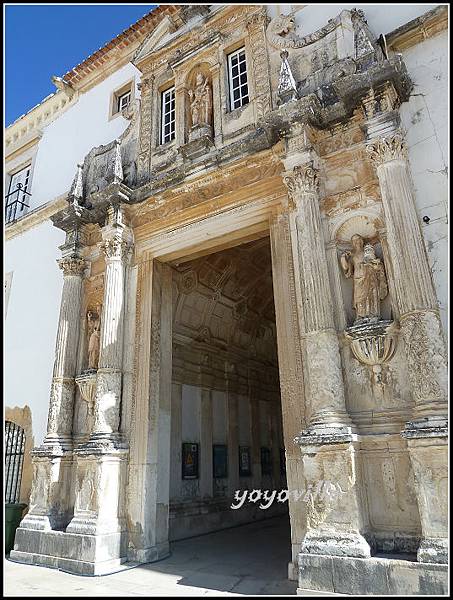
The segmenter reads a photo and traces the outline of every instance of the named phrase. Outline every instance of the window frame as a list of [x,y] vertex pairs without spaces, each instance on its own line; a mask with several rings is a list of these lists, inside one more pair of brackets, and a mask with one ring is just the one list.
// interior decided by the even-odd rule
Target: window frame
[[[233,51],[228,53],[226,57],[227,59],[228,83],[229,99],[230,111],[233,111],[243,107],[250,103],[250,88],[247,61],[247,55],[245,45],[243,45]],[[234,87],[233,79],[237,77],[239,79],[239,83],[237,87]],[[238,76],[233,75],[233,67],[238,66]],[[241,83],[241,76],[245,73],[246,78],[245,83]],[[235,99],[234,94],[235,90],[239,90],[239,98]],[[237,65],[232,65],[232,60],[238,56]],[[244,60],[240,62],[239,55],[243,52]],[[241,72],[240,67],[241,63],[245,65],[245,70]],[[245,84],[246,88],[246,93],[242,95],[242,89]],[[235,105],[239,100],[239,104],[235,106]],[[243,102],[246,97],[247,101]]]
[[135,79],[131,79],[111,92],[109,110],[109,115],[108,120],[115,118],[122,114],[122,110],[124,110],[120,108],[120,99],[130,93],[130,97],[128,105],[129,106],[134,102],[136,95],[135,89],[136,83]]
[[[132,90],[129,90],[117,96],[117,112],[120,112],[129,106],[130,106],[132,99]],[[126,98],[124,97],[129,97],[125,106],[121,106],[121,102],[123,98]]]
[[[160,126],[160,137],[159,135],[160,145],[165,145],[173,142],[176,138],[176,100],[175,87],[174,85],[161,91],[160,98],[160,109],[161,113]],[[168,112],[165,111],[166,98],[171,94],[173,94],[173,100],[170,99],[170,107]],[[165,128],[167,124],[170,128],[169,139],[165,133]],[[166,124],[165,119],[167,114],[170,114],[170,120]],[[171,108],[171,102],[173,102],[173,108]],[[171,113],[173,113],[173,118],[171,118]]]
[[[30,161],[15,169],[8,173],[8,180],[9,178],[4,204],[5,223],[8,224],[16,221],[27,214],[30,209],[31,188],[33,168],[33,160]],[[17,193],[14,199],[8,195],[13,193],[13,183],[16,177],[25,171],[27,172],[24,179],[25,182],[22,189],[22,193]],[[17,200],[24,204],[17,204],[14,210],[14,218],[9,222],[8,217],[6,213],[7,203],[10,202],[9,207]],[[17,184],[15,188],[17,191]]]

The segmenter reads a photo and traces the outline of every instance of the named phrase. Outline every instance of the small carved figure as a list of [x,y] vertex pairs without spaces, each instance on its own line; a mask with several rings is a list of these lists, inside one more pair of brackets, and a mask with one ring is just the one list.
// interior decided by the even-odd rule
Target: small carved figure
[[388,289],[384,267],[381,260],[376,257],[374,248],[370,243],[364,244],[364,239],[358,234],[352,236],[351,241],[353,249],[352,252],[344,252],[340,258],[341,265],[345,275],[348,278],[353,277],[353,306],[356,312],[356,323],[363,321],[377,321],[380,317],[380,301],[387,297]]
[[98,367],[100,347],[100,320],[98,315],[89,310],[87,314],[89,331],[88,352],[88,369],[97,369]]
[[196,82],[194,90],[189,90],[190,104],[192,120],[192,127],[211,124],[212,108],[211,89],[207,78],[200,71],[196,77]]

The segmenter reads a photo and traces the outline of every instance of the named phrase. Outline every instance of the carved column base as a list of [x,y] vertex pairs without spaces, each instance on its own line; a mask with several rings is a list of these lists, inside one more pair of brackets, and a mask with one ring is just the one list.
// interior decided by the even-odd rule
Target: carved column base
[[359,492],[358,469],[356,451],[354,447],[356,436],[351,432],[348,427],[327,433],[316,430],[304,432],[294,440],[301,446],[303,469],[307,493],[307,531],[301,546],[301,554],[313,554],[362,558],[370,557],[370,547],[362,534],[363,527]]
[[415,486],[422,528],[423,538],[417,553],[418,562],[444,564],[448,562],[448,438],[447,421],[445,417],[432,417],[427,419],[407,423],[402,435],[407,441],[410,458],[415,478]]
[[32,451],[33,474],[33,481],[28,512],[20,524],[20,528],[47,531],[64,529],[72,517],[72,512],[70,498],[73,462],[73,454],[69,452],[52,453],[48,449],[41,447]]
[[304,339],[306,351],[306,364],[309,382],[310,392],[308,411],[308,419],[310,429],[314,428],[322,430],[326,429],[327,436],[330,429],[344,431],[353,424],[346,410],[344,399],[343,379],[337,332],[333,329],[328,329],[309,332],[304,335]]
[[126,476],[128,451],[124,449],[92,450],[85,445],[76,451],[76,496],[74,510],[74,515],[66,530],[67,533],[73,533],[95,535],[119,533],[125,530],[124,515],[124,497],[126,485]]

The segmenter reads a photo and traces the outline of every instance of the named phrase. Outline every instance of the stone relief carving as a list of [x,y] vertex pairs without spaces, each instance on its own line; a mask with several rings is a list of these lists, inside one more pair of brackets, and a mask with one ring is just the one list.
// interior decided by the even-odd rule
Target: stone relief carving
[[340,21],[339,16],[334,19],[330,19],[326,25],[313,33],[301,38],[295,32],[295,19],[293,15],[280,15],[271,20],[267,30],[267,36],[268,42],[275,48],[282,49],[295,48],[293,49],[303,48],[318,41],[333,31],[338,25]]
[[428,400],[436,402],[446,401],[447,382],[444,373],[446,373],[445,366],[447,361],[443,342],[439,332],[440,328],[438,316],[433,312],[425,312],[411,313],[401,319],[401,328],[405,343],[412,391],[416,404],[422,404]]
[[351,237],[352,250],[342,254],[340,260],[345,277],[353,279],[353,306],[356,313],[355,324],[366,322],[377,322],[381,316],[380,303],[388,294],[387,281],[382,261],[376,257],[375,250],[372,244],[364,242],[362,236],[356,234]]

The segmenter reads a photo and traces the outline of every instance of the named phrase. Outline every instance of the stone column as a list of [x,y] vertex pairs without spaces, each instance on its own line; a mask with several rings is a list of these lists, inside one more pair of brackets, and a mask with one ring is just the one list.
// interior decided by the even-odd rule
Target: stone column
[[306,367],[308,393],[304,394],[308,405],[306,409],[308,428],[294,438],[302,451],[303,471],[308,493],[307,512],[307,531],[303,540],[299,557],[300,573],[304,570],[306,557],[314,554],[335,556],[370,557],[370,547],[362,535],[363,525],[356,443],[357,437],[346,409],[342,370],[338,338],[335,327],[332,296],[329,281],[328,266],[319,203],[319,179],[318,158],[310,145],[305,131],[298,128],[287,142],[288,152],[284,161],[286,169],[284,180],[289,192],[291,207],[296,213],[296,244],[299,261],[302,308],[301,321],[303,356]]
[[63,257],[58,262],[64,277],[56,342],[55,358],[51,388],[47,430],[43,444],[32,451],[32,456],[34,475],[29,511],[21,524],[21,528],[46,530],[63,528],[70,520],[70,494],[72,463],[72,431],[75,391],[75,380],[79,333],[83,275],[86,265],[81,255],[80,233],[77,229],[66,234],[66,242],[61,248]]
[[302,289],[303,331],[310,390],[307,418],[309,429],[341,430],[349,433],[351,422],[346,410],[338,340],[334,324],[332,296],[330,289],[327,261],[319,204],[319,172],[311,161],[305,164],[296,166],[283,177],[296,213],[297,241]]
[[375,164],[379,181],[386,224],[388,253],[394,280],[393,285],[407,361],[411,390],[415,404],[413,422],[408,422],[402,434],[407,440],[415,476],[419,508],[422,525],[423,539],[417,556],[420,562],[447,562],[447,505],[446,486],[442,484],[447,468],[447,358],[436,296],[420,225],[416,211],[413,187],[410,177],[406,143],[398,130],[387,135],[371,140],[367,147],[367,152]]
[[119,437],[120,404],[121,400],[123,349],[123,328],[125,301],[125,287],[126,269],[132,248],[130,230],[123,224],[121,210],[110,208],[108,222],[102,232],[103,241],[101,245],[106,261],[102,321],[101,325],[99,365],[97,373],[97,379],[94,412],[94,424],[90,440],[105,440],[116,441]]
[[125,305],[125,291],[126,267],[130,255],[132,234],[125,224],[122,209],[112,205],[108,210],[107,221],[102,230],[102,247],[106,258],[102,320],[101,325],[99,366],[97,373],[94,413],[94,425],[88,442],[79,446],[75,451],[77,464],[76,481],[76,499],[73,518],[67,528],[67,532],[99,536],[97,542],[100,547],[109,546],[105,556],[111,567],[120,564],[126,550],[120,540],[125,527],[125,496],[127,447],[119,431],[122,390],[123,346],[123,325]]

